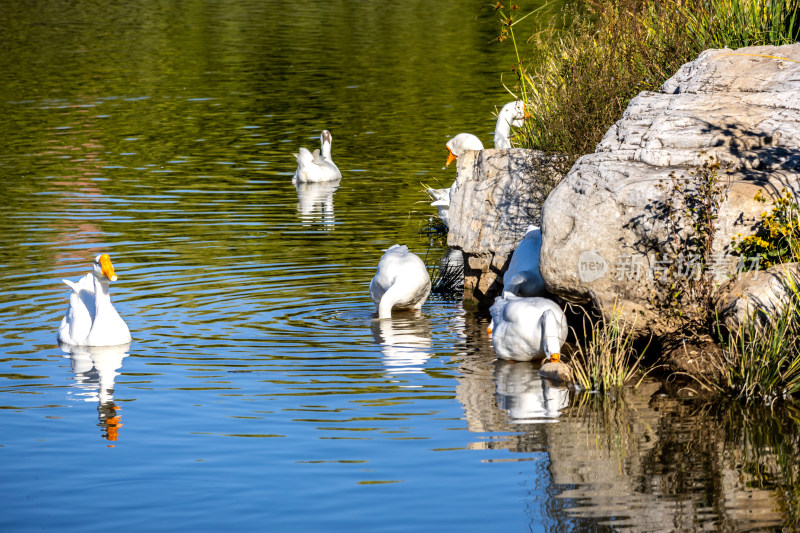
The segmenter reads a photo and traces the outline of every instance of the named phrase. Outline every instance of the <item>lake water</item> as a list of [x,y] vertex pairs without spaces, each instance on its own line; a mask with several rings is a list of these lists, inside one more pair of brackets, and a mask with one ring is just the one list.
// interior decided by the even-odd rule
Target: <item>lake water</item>
[[[435,213],[423,187],[451,184],[456,169],[444,168],[446,140],[466,130],[491,143],[495,109],[512,99],[502,85],[511,81],[512,48],[492,42],[499,30],[496,16],[484,2],[314,2],[165,0],[7,2],[0,9],[0,195],[0,531],[382,531],[763,530],[798,527],[798,414],[703,403],[672,394],[658,381],[614,399],[550,388],[537,377],[535,365],[495,362],[484,318],[464,311],[458,300],[432,295],[419,314],[377,321],[367,288],[383,249],[401,242],[433,265],[446,251],[421,231]],[[70,293],[62,278],[77,280],[103,251],[110,254],[119,275],[111,297],[135,337],[127,350],[61,350],[55,339]],[[296,189],[291,182],[298,147],[317,148],[322,128],[333,133],[333,157],[344,175],[338,186]]]

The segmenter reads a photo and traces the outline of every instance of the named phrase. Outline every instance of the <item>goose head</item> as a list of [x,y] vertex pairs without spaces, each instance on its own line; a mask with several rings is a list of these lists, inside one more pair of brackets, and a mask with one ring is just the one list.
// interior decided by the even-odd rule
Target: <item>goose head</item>
[[561,326],[559,320],[551,310],[547,310],[542,315],[540,319],[540,323],[542,343],[543,350],[546,356],[545,362],[554,363],[560,362],[560,354],[561,342],[558,333]]
[[474,135],[467,133],[460,133],[451,139],[445,144],[449,153],[446,164],[447,167],[458,157],[469,151],[478,151],[484,149],[482,142]]
[[105,282],[114,281],[118,279],[109,255],[107,254],[101,254],[96,257],[94,264],[94,276],[101,281]]
[[524,120],[526,117],[526,106],[524,101],[520,100],[505,104],[498,115],[498,125],[502,119],[502,121],[515,127],[520,127],[524,124]]
[[320,135],[321,149],[321,153],[322,157],[326,160],[331,161],[331,156],[332,136],[329,130],[323,130]]

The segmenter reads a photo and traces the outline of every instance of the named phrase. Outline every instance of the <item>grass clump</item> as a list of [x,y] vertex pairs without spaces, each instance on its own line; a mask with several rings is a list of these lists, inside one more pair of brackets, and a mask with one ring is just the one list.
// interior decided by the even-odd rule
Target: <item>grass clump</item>
[[615,307],[610,318],[602,317],[593,323],[589,332],[584,329],[583,338],[579,340],[570,362],[575,383],[585,390],[606,392],[632,384],[637,387],[647,373],[642,370],[641,363],[645,353],[646,347],[638,354],[634,347],[634,324],[628,324],[621,319],[621,315]]
[[757,312],[726,337],[720,329],[719,335],[724,348],[721,363],[721,378],[715,387],[718,392],[729,392],[735,397],[746,402],[761,402],[770,405],[779,400],[786,400],[800,393],[800,277],[794,272],[787,269],[781,277],[784,293],[773,313],[768,314],[762,310]]
[[695,0],[679,7],[687,21],[686,28],[696,46],[702,49],[711,48],[740,48],[745,46],[790,44],[798,40],[800,27],[800,20],[796,0],[769,0],[765,1],[747,0],[727,0],[699,1]]
[[448,249],[444,256],[440,258],[438,265],[433,267],[432,284],[431,292],[441,296],[446,299],[456,300],[462,297],[464,285],[464,266],[463,257],[460,250],[452,249]]
[[650,0],[586,0],[578,3],[567,3],[559,15],[552,18],[548,27],[533,34],[522,47],[513,33],[514,26],[524,18],[503,10],[499,2],[495,7],[499,14],[501,26],[500,42],[509,38],[515,47],[517,62],[513,69],[517,84],[510,89],[527,102],[530,117],[517,135],[516,142],[523,147],[577,154],[591,153],[611,126],[620,118],[630,99],[642,91],[656,90],[684,64],[693,60],[705,49],[714,48],[788,44],[797,41],[800,24],[797,0],[683,0],[679,2]]

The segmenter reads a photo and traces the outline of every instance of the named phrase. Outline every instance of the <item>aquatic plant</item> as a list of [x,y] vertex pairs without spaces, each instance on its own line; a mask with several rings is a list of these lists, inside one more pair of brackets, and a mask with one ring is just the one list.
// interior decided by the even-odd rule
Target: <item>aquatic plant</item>
[[[636,388],[651,369],[643,371],[641,363],[646,351],[646,345],[638,354],[634,347],[634,324],[625,323],[615,304],[610,317],[603,316],[593,321],[589,313],[585,312],[584,329],[570,360],[575,382],[585,390],[606,392],[633,383]],[[586,331],[586,323],[590,323],[590,330]]]
[[[775,198],[770,212],[765,211],[761,213],[760,220],[754,233],[743,237],[739,234],[732,239],[731,246],[738,255],[747,258],[759,258],[758,264],[754,265],[747,262],[743,263],[745,267],[756,266],[761,269],[765,269],[777,264],[795,261],[800,257],[800,208],[793,192],[783,188],[781,197]],[[768,201],[762,189],[755,194],[755,201],[764,203]]]
[[453,260],[449,253],[439,260],[438,265],[428,266],[431,272],[432,286],[431,292],[447,299],[457,300],[462,297],[464,285],[464,267],[463,262]]

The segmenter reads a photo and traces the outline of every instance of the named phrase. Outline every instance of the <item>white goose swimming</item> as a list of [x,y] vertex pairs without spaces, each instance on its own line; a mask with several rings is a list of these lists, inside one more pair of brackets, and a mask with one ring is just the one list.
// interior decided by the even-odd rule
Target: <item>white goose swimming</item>
[[301,147],[298,154],[294,154],[297,160],[298,165],[293,179],[293,183],[310,183],[336,180],[341,178],[341,174],[338,168],[334,163],[331,156],[332,134],[327,130],[323,130],[320,136],[321,148],[311,153],[308,149]]
[[525,112],[525,105],[524,101],[514,101],[506,104],[498,114],[494,137],[495,149],[504,149],[511,148],[510,137],[510,130],[511,126],[520,127],[524,124]]
[[369,288],[370,295],[376,307],[380,319],[391,318],[392,309],[420,309],[426,300],[431,290],[431,284],[430,277],[423,261],[419,257],[408,250],[407,246],[395,244],[388,249],[379,262],[376,275],[372,279]]
[[114,346],[131,342],[131,336],[128,327],[111,303],[109,289],[110,282],[118,280],[108,253],[96,256],[93,272],[87,274],[77,282],[62,280],[72,288],[68,306],[59,328],[58,339],[62,343],[79,346]]
[[492,320],[489,330],[492,336],[492,343],[498,357],[505,360],[526,361],[547,358],[548,362],[557,362],[560,358],[560,351],[567,337],[568,329],[566,318],[562,310],[555,302],[542,297],[522,298],[509,293],[504,293],[503,297],[497,299],[490,309]]
[[525,236],[514,251],[508,268],[503,277],[504,292],[509,292],[517,296],[526,297],[539,296],[545,292],[545,285],[539,269],[539,259],[542,239],[541,230],[538,226],[530,225],[527,229]]

